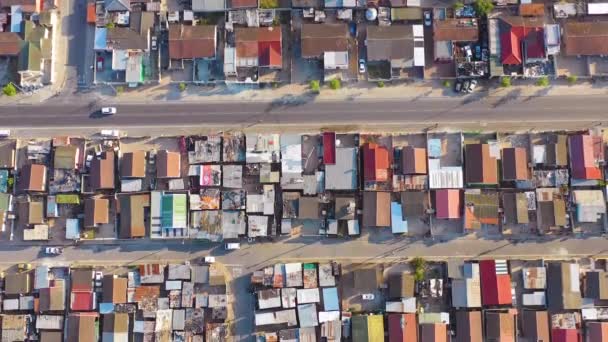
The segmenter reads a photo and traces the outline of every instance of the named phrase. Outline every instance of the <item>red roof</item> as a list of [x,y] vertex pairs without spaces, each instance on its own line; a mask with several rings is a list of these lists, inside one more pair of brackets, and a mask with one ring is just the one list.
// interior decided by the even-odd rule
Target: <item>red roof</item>
[[580,342],[580,337],[577,330],[575,329],[560,329],[554,328],[556,329],[552,329],[552,339],[550,339],[554,342]]
[[323,132],[323,163],[326,164],[332,164],[332,165],[336,163],[336,148],[335,144],[336,136],[335,132]]
[[366,143],[363,147],[364,169],[364,177],[365,181],[388,181],[388,169],[390,165],[389,155],[388,150],[384,147],[374,143]]
[[587,135],[570,136],[569,144],[571,163],[571,169],[572,177],[576,179],[585,179],[589,180],[596,179],[601,179],[601,171],[595,162],[596,156],[601,158],[601,145],[598,154],[594,149],[594,137]]
[[270,66],[281,67],[282,63],[281,46],[281,41],[272,41],[266,42],[260,41],[258,44],[258,48],[259,66]]
[[525,41],[525,50],[526,58],[544,58],[545,54],[544,49],[544,31],[542,27],[512,26],[510,31],[506,32],[501,35],[502,63],[509,65],[518,65],[523,63],[523,59],[521,47]]
[[492,306],[512,304],[510,274],[496,274],[496,264],[494,260],[483,260],[479,262],[481,285],[482,302],[484,306],[488,305]]
[[249,28],[238,28],[235,30],[236,38],[236,52],[237,58],[249,58],[257,56],[259,66],[266,67],[282,67],[282,62],[281,27],[263,27]]
[[93,291],[72,291],[71,296],[71,310],[76,311],[90,311],[95,309],[94,305],[93,296]]
[[443,189],[441,190],[437,190],[435,194],[435,201],[436,219],[457,219],[461,217],[461,201],[460,190],[456,189]]
[[389,342],[396,342],[417,341],[417,330],[418,328],[415,314],[388,314],[388,320]]

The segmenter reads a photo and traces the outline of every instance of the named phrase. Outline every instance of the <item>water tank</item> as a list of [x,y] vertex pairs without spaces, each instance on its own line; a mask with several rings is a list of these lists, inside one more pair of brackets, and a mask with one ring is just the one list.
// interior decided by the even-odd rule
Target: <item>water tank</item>
[[373,8],[368,8],[366,11],[365,16],[368,21],[373,21],[377,19],[377,9]]

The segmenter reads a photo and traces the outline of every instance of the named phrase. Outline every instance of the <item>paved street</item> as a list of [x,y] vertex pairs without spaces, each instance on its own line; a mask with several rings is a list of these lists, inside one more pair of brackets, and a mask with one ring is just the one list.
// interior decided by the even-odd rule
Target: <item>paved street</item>
[[425,128],[444,129],[525,130],[541,129],[584,128],[597,125],[608,120],[605,110],[608,101],[605,96],[564,96],[558,97],[516,98],[509,100],[493,98],[476,100],[472,98],[408,99],[401,101],[349,101],[334,102],[330,101],[316,102],[307,97],[290,97],[270,103],[191,103],[169,102],[149,105],[143,104],[117,105],[118,113],[110,117],[92,117],[92,113],[101,107],[102,103],[72,104],[54,104],[0,107],[3,127],[35,129],[53,129],[64,127],[74,134],[88,128],[162,128],[167,135],[172,133],[168,128],[198,127],[218,130],[252,128],[277,130],[287,127],[295,127],[300,130],[321,128],[331,126],[353,130],[365,130],[384,125],[394,131],[420,130]]

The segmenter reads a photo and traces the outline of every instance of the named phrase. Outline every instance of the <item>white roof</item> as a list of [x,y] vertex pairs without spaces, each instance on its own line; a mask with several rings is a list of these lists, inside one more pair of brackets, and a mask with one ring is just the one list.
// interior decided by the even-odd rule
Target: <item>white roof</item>
[[344,68],[348,66],[348,51],[331,51],[324,53],[324,65],[325,69],[331,69]]
[[588,14],[591,15],[595,15],[608,14],[608,3],[588,3]]
[[312,288],[310,289],[298,289],[297,292],[297,302],[298,304],[319,303],[320,301],[320,293],[318,288]]
[[463,173],[461,167],[442,167],[438,169],[433,169],[429,170],[429,187],[432,189],[457,188],[463,188]]
[[414,66],[419,66],[424,67],[425,65],[425,56],[424,47],[415,47],[414,50]]
[[340,311],[323,311],[319,312],[319,323],[322,323],[332,321],[339,321],[340,319]]
[[127,61],[128,59],[126,50],[113,50],[112,53],[112,69],[115,70],[126,70],[127,66]]
[[537,292],[523,294],[523,298],[522,301],[524,306],[545,306],[546,304],[546,296],[544,291],[535,291]]

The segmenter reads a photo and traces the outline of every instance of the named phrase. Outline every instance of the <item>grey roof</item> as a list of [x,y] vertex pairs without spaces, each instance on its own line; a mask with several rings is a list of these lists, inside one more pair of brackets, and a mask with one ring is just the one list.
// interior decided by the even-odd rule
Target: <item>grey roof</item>
[[149,29],[153,28],[155,21],[155,12],[150,12],[135,11],[131,13],[129,20],[130,21],[129,25],[131,29],[143,35],[147,35]]
[[148,46],[147,37],[142,36],[138,32],[133,30],[129,28],[119,27],[116,27],[107,29],[107,45],[109,49],[114,50],[147,50]]
[[325,188],[328,190],[351,190],[357,188],[357,159],[356,148],[336,148],[336,163],[332,165],[325,165]]
[[192,10],[195,12],[207,12],[222,11],[226,9],[226,5],[225,0],[192,0]]
[[401,60],[402,63],[406,63],[411,60],[413,64],[414,49],[413,29],[411,25],[395,25],[391,26],[369,26],[367,33],[367,57],[369,61],[397,61]]
[[106,0],[105,3],[105,7],[106,11],[111,12],[123,12],[130,11],[130,1],[128,0]]

